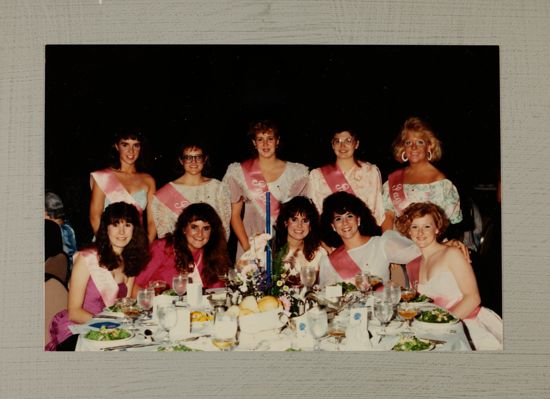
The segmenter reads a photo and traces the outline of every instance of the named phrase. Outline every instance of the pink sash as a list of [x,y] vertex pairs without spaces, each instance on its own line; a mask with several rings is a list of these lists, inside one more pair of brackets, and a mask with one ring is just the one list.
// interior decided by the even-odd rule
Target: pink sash
[[160,202],[167,206],[177,217],[191,202],[184,197],[178,190],[174,188],[172,184],[168,183],[159,190],[154,194]]
[[421,264],[422,258],[422,256],[419,256],[411,261],[406,265],[406,269],[409,281],[409,285],[410,287],[414,287],[416,282],[417,284],[419,280],[419,272]]
[[[268,192],[268,185],[260,170],[257,158],[256,158],[241,162],[241,166],[247,186],[252,193],[254,199],[265,213],[266,205],[266,198],[265,193]],[[270,211],[271,219],[275,221],[279,212],[279,202],[272,193],[270,199]]]
[[329,260],[331,264],[334,269],[343,280],[348,280],[352,278],[363,271],[361,269],[350,256],[343,245],[342,245],[331,253],[329,256]]
[[[91,178],[93,178],[104,193],[107,198],[111,203],[120,202],[124,202],[135,206],[141,216],[143,210],[139,204],[128,192],[120,182],[113,171],[108,168],[102,170],[93,172],[91,174]],[[90,185],[92,185],[92,181],[90,179]]]
[[105,268],[100,267],[98,263],[98,256],[96,250],[90,249],[78,252],[75,256],[81,256],[85,259],[85,263],[88,268],[90,275],[106,306],[108,307],[114,304],[117,298],[119,287],[115,281],[110,271]]
[[326,165],[320,168],[320,170],[328,185],[332,192],[344,191],[349,193],[355,195],[355,194],[351,186],[348,182],[343,173],[338,167],[339,166],[335,165]]
[[409,204],[404,192],[403,187],[403,181],[404,169],[399,169],[390,174],[388,178],[389,192],[391,201],[394,205],[396,215],[399,216],[402,212]]

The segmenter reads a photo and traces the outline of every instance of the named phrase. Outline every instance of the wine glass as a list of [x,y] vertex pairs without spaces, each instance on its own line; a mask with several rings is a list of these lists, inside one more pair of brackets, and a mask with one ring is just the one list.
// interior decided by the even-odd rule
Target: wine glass
[[401,298],[401,286],[397,283],[390,280],[384,286],[384,290],[386,298],[395,306],[400,302]]
[[131,326],[129,330],[134,332],[138,330],[135,326],[135,320],[139,317],[141,313],[141,309],[137,306],[134,304],[126,304],[123,306],[121,306],[121,310],[125,315],[131,322]]
[[176,276],[173,277],[172,282],[172,287],[174,291],[175,291],[179,298],[179,302],[183,302],[183,295],[185,294],[187,287],[187,282],[188,274],[186,273],[181,273]]
[[151,310],[153,305],[154,289],[145,288],[143,289],[139,289],[137,295],[137,302],[139,307],[144,310],[146,314],[145,318],[151,319]]
[[155,295],[156,296],[162,294],[167,288],[167,284],[165,281],[159,280],[154,280],[156,281],[151,281],[148,286],[148,288],[150,288],[154,289]]
[[349,323],[349,310],[342,312],[334,317],[329,328],[328,335],[335,338],[337,345],[336,350],[339,351],[341,342],[346,335],[347,328]]
[[317,276],[317,272],[314,266],[310,265],[302,265],[301,269],[300,270],[300,279],[302,284],[309,290],[315,283]]
[[164,338],[163,343],[169,343],[170,341],[169,334],[169,330],[175,326],[177,322],[177,317],[176,308],[171,304],[162,304],[164,305],[159,305],[157,313],[160,327],[164,329],[166,333],[165,340]]
[[314,351],[320,351],[320,339],[327,334],[328,330],[328,319],[326,311],[316,308],[309,311],[308,316],[308,320],[310,324],[310,330],[312,334],[315,339]]
[[380,336],[384,336],[387,334],[386,327],[392,319],[394,311],[393,307],[393,303],[389,301],[384,298],[376,298],[374,302],[374,315],[379,321],[382,326],[382,330],[379,333]]
[[362,294],[363,295],[362,302],[366,302],[368,295],[371,291],[372,287],[370,283],[370,276],[368,272],[364,272],[357,274],[355,277],[355,284],[356,286]]
[[222,351],[230,351],[236,344],[236,336],[238,324],[237,323],[237,316],[231,313],[227,312],[222,308],[216,308],[214,319],[212,343]]
[[414,306],[410,304],[405,302],[400,304],[399,305],[397,310],[400,317],[407,321],[407,327],[404,332],[407,334],[412,334],[413,332],[411,328],[411,324],[413,319],[417,314],[418,313],[418,309]]
[[411,287],[412,288],[403,288],[401,291],[401,300],[404,302],[409,302],[415,298],[417,293],[415,289]]

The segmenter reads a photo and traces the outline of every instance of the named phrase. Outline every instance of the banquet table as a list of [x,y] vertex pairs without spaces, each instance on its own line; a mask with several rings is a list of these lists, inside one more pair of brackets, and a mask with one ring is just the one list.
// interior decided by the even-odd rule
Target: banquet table
[[[185,345],[186,349],[197,351],[220,351],[211,343],[212,322],[191,323],[191,329],[183,339],[173,340],[168,343],[162,343],[167,335],[158,325],[155,319],[148,320],[138,319],[135,324],[137,330],[134,336],[119,343],[112,341],[105,343],[89,340],[84,338],[85,333],[92,329],[91,325],[95,323],[108,322],[120,323],[120,328],[126,328],[124,318],[120,318],[107,314],[98,314],[88,323],[74,327],[74,332],[80,333],[75,350],[80,351],[122,350],[127,351],[158,351],[164,349],[169,351],[176,345]],[[310,334],[298,334],[292,323],[281,323],[281,327],[253,333],[241,331],[238,336],[238,344],[232,349],[236,351],[313,351],[314,341]],[[320,339],[320,351],[391,351],[393,347],[406,330],[404,322],[394,320],[386,327],[386,335],[380,335],[381,327],[376,319],[369,318],[368,325],[369,335],[365,333],[363,339],[359,342],[348,342],[346,337],[338,344],[336,339],[328,335]],[[440,341],[430,351],[472,351],[462,321],[444,328],[427,328],[414,320],[411,327],[415,337]],[[203,305],[192,310],[197,310],[205,312],[212,312],[205,295]],[[145,335],[145,330],[150,330],[151,335]],[[185,300],[179,306],[187,306]]]

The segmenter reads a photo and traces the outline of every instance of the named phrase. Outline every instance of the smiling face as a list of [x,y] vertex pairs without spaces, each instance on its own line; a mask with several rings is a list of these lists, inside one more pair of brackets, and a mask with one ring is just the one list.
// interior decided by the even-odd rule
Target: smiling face
[[331,142],[333,150],[338,160],[339,159],[346,159],[353,158],[355,150],[358,149],[359,141],[354,138],[349,131],[344,131],[335,134]]
[[403,143],[405,150],[405,154],[408,159],[410,163],[416,163],[424,161],[427,161],[427,154],[430,149],[429,143],[421,132],[407,131]]
[[107,228],[107,234],[110,242],[112,246],[113,250],[116,254],[120,254],[122,251],[128,244],[131,240],[133,235],[133,231],[134,227],[133,224],[125,221],[120,221],[116,224],[109,224]]
[[208,242],[210,238],[211,232],[211,227],[209,223],[200,220],[196,220],[188,223],[184,230],[184,234],[187,240],[188,247],[191,251],[195,251],[199,249],[204,247]]
[[302,214],[297,214],[287,219],[288,220],[284,223],[287,228],[288,238],[297,241],[303,241],[307,236],[310,232],[310,222],[306,215]]
[[278,138],[272,130],[266,130],[268,131],[258,132],[254,137],[253,144],[257,151],[260,157],[269,158],[275,156],[277,146],[279,142]]
[[180,162],[183,166],[186,174],[197,175],[201,174],[205,164],[206,158],[203,152],[200,148],[194,147],[190,147],[184,149]]
[[410,238],[416,243],[419,248],[425,248],[436,241],[437,235],[439,231],[436,226],[435,222],[431,214],[427,214],[427,215],[413,219],[410,226],[409,231]]
[[331,225],[337,234],[344,240],[352,238],[359,234],[359,227],[360,219],[354,214],[350,212],[347,212],[343,214],[334,213],[333,221]]
[[137,160],[139,156],[141,148],[141,144],[140,141],[133,139],[121,139],[115,146],[116,150],[118,151],[121,164],[133,165]]

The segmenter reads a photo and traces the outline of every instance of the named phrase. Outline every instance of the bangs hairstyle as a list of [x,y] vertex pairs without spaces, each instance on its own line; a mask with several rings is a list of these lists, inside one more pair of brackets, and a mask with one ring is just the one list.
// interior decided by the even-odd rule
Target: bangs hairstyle
[[321,224],[322,240],[328,245],[332,247],[337,247],[343,244],[343,242],[339,235],[333,230],[332,225],[335,214],[342,215],[349,212],[360,218],[359,233],[364,236],[373,236],[380,235],[381,231],[374,218],[371,211],[363,201],[355,195],[345,192],[337,192],[327,196],[323,202],[323,211],[321,217]]
[[[341,133],[348,132],[354,141],[355,140],[356,142],[360,142],[360,137],[356,130],[351,128],[338,128],[340,129],[335,129],[334,128],[333,133],[330,137],[330,139],[331,149],[333,145],[332,142],[335,138],[336,135]],[[354,162],[356,166],[361,167],[361,165],[358,159],[358,154],[360,150],[359,146],[357,149],[354,149],[354,155],[353,153]],[[331,154],[334,156],[334,152]]]
[[140,129],[134,128],[130,128],[126,129],[123,129],[116,131],[113,139],[110,164],[115,169],[120,169],[121,166],[120,161],[120,155],[114,146],[119,144],[121,140],[127,140],[129,139],[138,141],[141,145],[139,155],[135,163],[136,170],[139,172],[145,171],[150,162],[148,152],[148,143],[146,138],[143,134]]
[[419,202],[410,204],[404,211],[403,214],[396,219],[395,224],[396,230],[406,237],[410,238],[409,230],[412,223],[415,219],[428,215],[431,215],[438,230],[437,239],[439,240],[443,235],[449,225],[449,220],[446,216],[444,211],[438,206],[430,202],[417,203]]
[[[149,260],[149,247],[147,237],[144,229],[140,222],[140,216],[135,206],[122,202],[117,202],[106,207],[101,217],[100,225],[96,237],[96,246],[100,265],[105,267],[109,270],[116,269],[122,262],[124,265],[124,274],[129,277],[137,276]],[[120,223],[129,223],[133,225],[133,232],[131,240],[123,249],[121,254],[117,255],[113,250],[108,234],[108,225],[116,226]]]
[[298,215],[302,215],[309,220],[310,231],[304,239],[304,243],[303,252],[306,260],[310,261],[315,257],[316,251],[320,247],[319,224],[319,214],[314,204],[308,197],[302,196],[297,196],[282,204],[280,210],[276,223],[275,228],[276,233],[274,241],[274,253],[276,253],[287,243],[288,237],[288,228],[284,225],[289,219]]
[[275,138],[279,139],[280,137],[278,128],[274,122],[270,120],[263,120],[250,124],[248,131],[248,135],[251,140],[255,139],[257,134],[261,133],[265,133],[272,132]]
[[429,146],[431,148],[432,158],[430,162],[435,162],[440,160],[442,156],[442,148],[441,143],[434,133],[430,125],[425,121],[417,117],[409,117],[404,123],[400,133],[394,141],[392,145],[394,159],[403,164],[402,155],[405,150],[405,146],[404,143],[408,132],[416,133],[420,134],[420,138],[426,141],[427,146],[426,151]]
[[[183,160],[184,152],[187,150],[192,150],[194,149],[202,151],[203,157],[204,155],[203,167],[201,175],[206,176],[210,171],[210,164],[209,155],[205,144],[197,139],[194,139],[180,144],[178,147],[178,152],[177,157],[178,165],[177,170],[182,173],[184,172]],[[200,132],[194,132],[193,135],[200,135]]]
[[204,252],[203,257],[204,266],[203,273],[203,277],[206,283],[206,287],[218,281],[218,276],[226,273],[232,265],[227,250],[227,242],[225,238],[225,231],[220,218],[214,208],[206,203],[194,203],[185,208],[178,218],[175,227],[174,233],[167,236],[167,242],[174,248],[176,268],[181,271],[187,271],[194,262],[192,254],[188,247],[188,242],[184,232],[187,226],[194,221],[201,221],[209,224],[211,229],[209,240],[203,248]]

